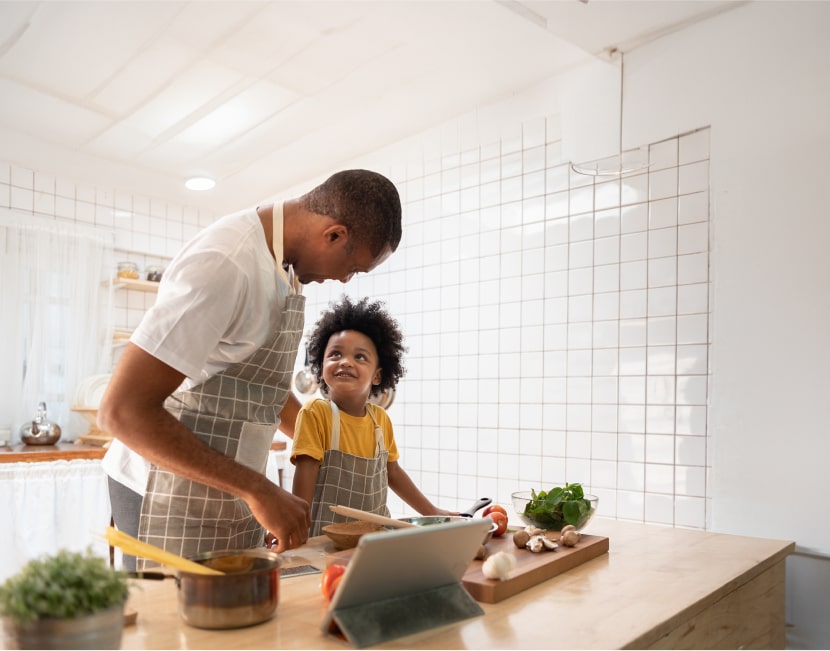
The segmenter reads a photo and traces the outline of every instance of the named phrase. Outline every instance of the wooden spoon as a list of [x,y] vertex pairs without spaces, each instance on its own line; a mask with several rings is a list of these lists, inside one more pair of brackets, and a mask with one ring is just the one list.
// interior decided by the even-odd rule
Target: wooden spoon
[[419,525],[360,510],[338,505],[333,505],[329,508],[334,513],[359,520],[396,528],[403,528],[418,527]]

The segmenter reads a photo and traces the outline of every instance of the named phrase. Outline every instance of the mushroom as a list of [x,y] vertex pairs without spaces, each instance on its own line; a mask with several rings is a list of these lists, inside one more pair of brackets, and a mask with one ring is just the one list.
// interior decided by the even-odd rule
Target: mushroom
[[546,530],[538,528],[534,525],[529,525],[524,528],[524,530],[529,536],[540,535],[544,534]]
[[538,534],[530,537],[526,544],[526,548],[535,553],[547,550],[555,550],[559,545],[546,537],[546,535]]
[[559,542],[565,546],[572,547],[576,545],[580,538],[580,534],[573,525],[568,525],[562,529],[560,533]]
[[524,529],[520,529],[514,533],[513,538],[514,544],[519,548],[524,548],[527,544],[530,539],[531,535]]
[[493,579],[504,580],[515,567],[516,563],[516,559],[512,554],[501,551],[487,557],[482,566],[482,573],[486,578]]

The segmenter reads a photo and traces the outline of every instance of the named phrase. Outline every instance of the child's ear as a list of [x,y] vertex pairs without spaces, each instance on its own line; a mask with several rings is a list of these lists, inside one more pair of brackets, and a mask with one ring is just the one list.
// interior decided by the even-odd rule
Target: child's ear
[[381,383],[382,375],[382,369],[378,368],[375,373],[372,380],[372,384],[374,385],[378,385]]

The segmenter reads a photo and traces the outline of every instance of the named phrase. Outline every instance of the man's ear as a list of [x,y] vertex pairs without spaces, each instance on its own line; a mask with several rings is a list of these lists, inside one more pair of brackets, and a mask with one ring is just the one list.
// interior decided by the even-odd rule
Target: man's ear
[[348,228],[342,224],[332,224],[323,231],[324,236],[327,243],[333,243],[344,244],[348,239],[350,234]]

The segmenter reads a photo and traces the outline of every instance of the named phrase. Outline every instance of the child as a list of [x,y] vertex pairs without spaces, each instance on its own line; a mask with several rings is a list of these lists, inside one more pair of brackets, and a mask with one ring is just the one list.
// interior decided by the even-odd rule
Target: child
[[366,298],[354,303],[346,296],[321,316],[309,338],[308,347],[310,365],[327,399],[316,398],[307,402],[297,416],[291,460],[295,467],[293,493],[312,503],[310,536],[320,535],[324,525],[349,519],[331,512],[329,505],[341,505],[388,516],[387,486],[421,515],[457,515],[434,506],[418,488],[400,465],[391,421],[383,407],[367,402],[369,398],[395,386],[404,373],[402,364],[403,338],[396,322],[383,309],[381,301],[371,302]]

